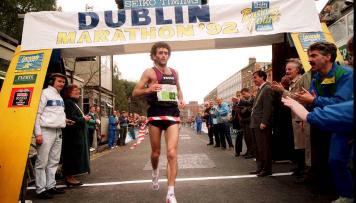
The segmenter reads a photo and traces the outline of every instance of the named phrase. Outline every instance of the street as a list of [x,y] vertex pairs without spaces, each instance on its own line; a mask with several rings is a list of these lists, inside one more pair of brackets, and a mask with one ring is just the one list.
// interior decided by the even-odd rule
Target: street
[[[334,198],[330,196],[313,195],[305,185],[294,184],[294,178],[289,171],[293,165],[289,163],[273,163],[273,176],[260,178],[248,173],[256,169],[256,165],[253,159],[246,159],[234,156],[234,151],[207,146],[208,139],[206,134],[197,135],[192,128],[182,127],[180,134],[178,156],[179,170],[175,190],[177,201],[189,203],[194,202],[214,203],[225,202],[272,202],[304,203],[311,202],[329,202]],[[38,200],[35,195],[34,186],[30,187],[27,193],[27,198],[35,202],[121,202],[125,203],[144,202],[152,202],[156,203],[165,201],[167,189],[165,173],[166,162],[164,138],[162,136],[162,147],[159,167],[160,171],[160,191],[152,191],[151,185],[150,146],[148,136],[133,148],[134,141],[130,142],[126,146],[104,151],[93,155],[91,159],[91,174],[78,177],[84,184],[82,187],[66,189],[66,194],[56,195],[54,199],[48,200]],[[57,183],[58,187],[65,187],[60,179]]]

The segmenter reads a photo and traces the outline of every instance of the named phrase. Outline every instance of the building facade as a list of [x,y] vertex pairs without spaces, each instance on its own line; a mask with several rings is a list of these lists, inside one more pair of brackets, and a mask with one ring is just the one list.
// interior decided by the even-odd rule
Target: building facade
[[[354,34],[354,10],[353,1],[337,0],[329,0],[327,4],[324,8],[324,11],[327,5],[331,5],[332,7],[332,12],[335,14],[336,18],[331,22],[325,22],[329,25],[328,27],[330,31],[331,32],[336,44],[344,58],[345,62],[346,61],[348,57],[346,47],[347,42]],[[323,12],[322,10],[321,14],[321,16]]]
[[1,32],[0,33],[0,91],[5,78],[5,75],[7,71],[10,64],[10,62],[17,46],[18,45],[18,41],[5,34]]
[[184,109],[182,111],[181,109],[180,116],[181,120],[183,123],[187,123],[193,119],[195,118],[195,117],[198,113],[203,111],[204,106],[197,103],[199,102],[196,101],[191,101],[187,104],[186,104]]

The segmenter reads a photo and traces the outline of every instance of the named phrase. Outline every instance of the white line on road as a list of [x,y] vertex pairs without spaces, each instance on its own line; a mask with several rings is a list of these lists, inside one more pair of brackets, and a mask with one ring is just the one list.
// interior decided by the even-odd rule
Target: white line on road
[[[257,176],[255,175],[238,175],[234,176],[224,176],[206,177],[186,178],[177,178],[176,180],[177,182],[190,181],[194,181],[213,180],[217,180],[234,179],[253,178],[257,178]],[[119,185],[130,184],[151,183],[152,180],[135,180],[131,181],[112,182],[100,183],[93,183],[83,184],[82,187],[86,187],[105,186]],[[271,176],[277,177],[275,176],[288,176],[292,174],[292,172],[287,172],[289,173],[275,173]],[[159,182],[167,182],[167,179],[160,179]],[[34,187],[29,187],[26,189],[30,190],[34,190],[36,188]],[[65,187],[65,185],[57,185],[56,187],[60,188]]]

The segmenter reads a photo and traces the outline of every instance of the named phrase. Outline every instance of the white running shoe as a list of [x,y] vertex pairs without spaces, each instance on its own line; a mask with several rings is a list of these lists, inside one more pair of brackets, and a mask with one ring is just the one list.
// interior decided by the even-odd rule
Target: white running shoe
[[166,203],[177,203],[177,201],[174,194],[167,196],[166,201]]
[[152,179],[152,189],[155,190],[159,190],[159,181],[158,183],[159,177],[157,173],[157,176],[153,176]]

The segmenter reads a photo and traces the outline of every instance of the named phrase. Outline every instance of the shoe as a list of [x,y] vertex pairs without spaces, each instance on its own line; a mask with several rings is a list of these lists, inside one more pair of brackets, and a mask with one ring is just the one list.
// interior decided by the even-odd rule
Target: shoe
[[256,175],[259,177],[264,177],[272,175],[272,172],[263,171],[260,173]]
[[247,155],[243,158],[248,159],[254,158],[254,156],[252,155]]
[[240,155],[240,153],[236,153],[235,156],[235,157],[239,157]]
[[90,152],[95,151],[95,148],[91,147],[90,150]]
[[46,191],[49,193],[53,195],[58,194],[63,194],[66,192],[64,190],[59,188],[54,187]]
[[251,171],[253,172],[249,172],[249,174],[254,175],[260,174],[262,172],[260,171]]
[[169,195],[166,199],[166,203],[177,203],[177,201],[175,197],[175,195]]
[[227,148],[225,147],[221,147],[222,150],[227,150]]
[[354,203],[353,198],[349,198],[340,196],[339,198],[331,202],[334,203],[353,203],[353,201]]
[[220,145],[215,145],[214,148],[220,148]]
[[209,143],[206,145],[213,145],[213,143]]
[[35,196],[39,199],[52,199],[53,197],[54,196],[46,191],[44,191],[40,193]]
[[65,183],[67,187],[71,187],[71,186],[75,187],[83,185],[83,184],[84,183],[80,182],[75,183],[67,181],[67,179],[65,179]]

